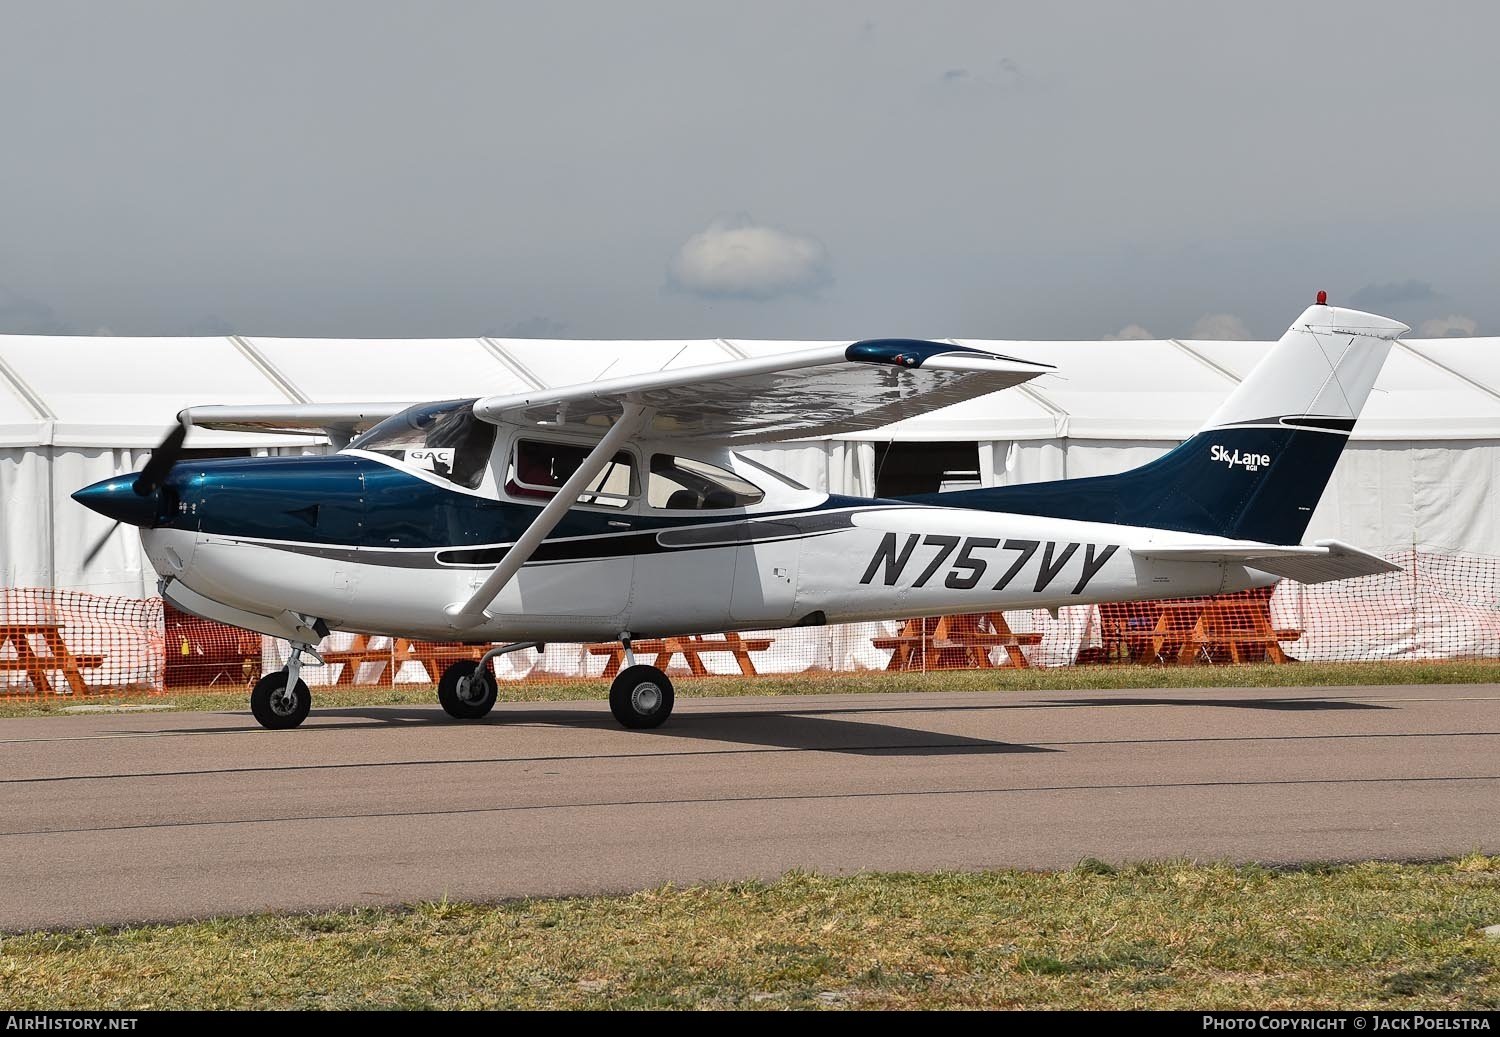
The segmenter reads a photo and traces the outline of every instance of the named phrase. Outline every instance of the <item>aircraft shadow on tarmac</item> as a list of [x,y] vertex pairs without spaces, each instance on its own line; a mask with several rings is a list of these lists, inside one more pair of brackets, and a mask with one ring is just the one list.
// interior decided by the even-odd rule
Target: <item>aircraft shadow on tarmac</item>
[[977,755],[1047,753],[1059,751],[1039,746],[966,737],[892,725],[795,712],[756,712],[750,713],[688,713],[676,716],[664,732],[675,736],[791,749],[812,750],[874,756]]
[[1044,706],[1189,706],[1281,711],[1387,710],[1395,707],[1374,703],[1335,699],[1283,698],[1216,699],[1211,698],[1098,697],[1072,699],[1040,704]]
[[[973,738],[903,726],[809,714],[790,708],[786,711],[679,712],[660,730],[634,732],[631,737],[646,740],[665,738],[732,743],[777,749],[832,752],[877,756],[975,755],[1046,753],[1060,751],[1040,746]],[[620,730],[610,714],[539,708],[498,712],[479,722],[458,722],[435,710],[394,707],[355,707],[323,710],[315,714],[309,731],[402,729],[424,727],[494,728],[498,738],[505,728],[520,725],[542,725],[588,729]],[[638,751],[664,753],[701,751],[692,747],[642,744]]]

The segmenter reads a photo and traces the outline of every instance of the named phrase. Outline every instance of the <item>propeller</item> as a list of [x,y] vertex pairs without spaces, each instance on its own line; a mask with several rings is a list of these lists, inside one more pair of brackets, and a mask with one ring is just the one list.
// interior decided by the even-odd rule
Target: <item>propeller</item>
[[133,487],[135,493],[141,496],[149,496],[158,489],[180,454],[188,431],[188,425],[179,419],[178,424],[170,431],[162,442],[151,454],[147,462],[135,480]]
[[120,520],[115,520],[96,541],[84,557],[81,568],[86,570],[90,566],[112,536],[118,527],[122,524]]
[[[181,453],[188,430],[187,423],[180,419],[152,453],[132,484],[133,492],[142,497],[149,497],[158,490]],[[85,569],[91,565],[123,521],[117,519],[93,544],[84,557],[82,565]]]

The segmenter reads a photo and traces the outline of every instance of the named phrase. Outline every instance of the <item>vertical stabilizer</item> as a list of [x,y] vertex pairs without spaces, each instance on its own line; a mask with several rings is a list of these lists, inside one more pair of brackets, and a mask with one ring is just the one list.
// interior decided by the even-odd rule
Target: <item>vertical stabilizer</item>
[[1153,463],[1116,475],[923,496],[924,503],[1151,527],[1285,545],[1299,542],[1393,343],[1409,328],[1386,317],[1320,304],[1308,308],[1192,438]]

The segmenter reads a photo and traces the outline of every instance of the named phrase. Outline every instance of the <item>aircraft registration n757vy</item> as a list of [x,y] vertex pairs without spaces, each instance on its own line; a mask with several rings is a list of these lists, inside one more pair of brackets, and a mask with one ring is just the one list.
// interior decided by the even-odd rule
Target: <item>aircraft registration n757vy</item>
[[[610,688],[611,711],[626,727],[657,727],[673,710],[673,688],[666,675],[628,655],[631,638],[1219,593],[1272,584],[1281,577],[1318,582],[1393,570],[1391,563],[1339,542],[1299,542],[1392,343],[1408,328],[1388,318],[1325,305],[1320,296],[1191,439],[1151,464],[1116,475],[880,500],[817,493],[742,454],[743,445],[869,429],[1030,380],[1050,367],[969,347],[916,340],[873,340],[504,396],[416,404],[189,408],[139,475],[104,480],[74,493],[75,499],[108,517],[137,526],[167,600],[185,611],[291,642],[288,666],[263,678],[251,694],[252,711],[267,728],[295,727],[311,707],[299,667],[329,629],[494,644],[481,660],[455,663],[441,676],[437,697],[454,718],[482,718],[498,697],[490,660],[505,652],[555,641],[621,640],[629,662]],[[341,448],[334,455],[177,461],[190,426],[328,435]]]

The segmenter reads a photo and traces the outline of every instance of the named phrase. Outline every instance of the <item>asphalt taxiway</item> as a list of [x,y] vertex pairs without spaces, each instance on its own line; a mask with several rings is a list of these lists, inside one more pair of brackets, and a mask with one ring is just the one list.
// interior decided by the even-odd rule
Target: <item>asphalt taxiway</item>
[[1500,849],[1500,685],[1278,689],[856,695],[681,700],[669,725],[652,733],[621,730],[602,703],[502,704],[481,723],[451,721],[436,706],[319,709],[295,732],[263,731],[247,713],[148,713],[0,720],[0,931],[414,901],[619,892],[660,884],[775,876],[795,867],[823,871],[1069,867],[1085,856],[1114,862],[1178,857],[1273,863],[1367,859],[1421,859]]

